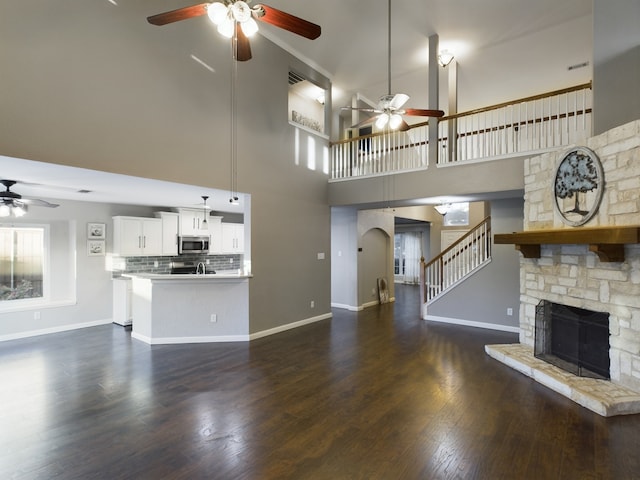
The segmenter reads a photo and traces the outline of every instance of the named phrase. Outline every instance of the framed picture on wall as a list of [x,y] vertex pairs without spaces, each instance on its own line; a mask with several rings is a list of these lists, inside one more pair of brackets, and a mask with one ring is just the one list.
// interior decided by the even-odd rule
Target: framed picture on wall
[[105,256],[105,240],[87,240],[87,256]]
[[102,223],[87,223],[87,239],[105,239],[106,224]]

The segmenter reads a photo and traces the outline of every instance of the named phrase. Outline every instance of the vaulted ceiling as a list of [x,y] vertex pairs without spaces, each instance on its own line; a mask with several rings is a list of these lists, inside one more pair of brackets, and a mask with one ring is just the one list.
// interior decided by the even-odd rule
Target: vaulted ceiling
[[[433,108],[427,104],[428,37],[437,33],[442,49],[449,49],[455,54],[459,69],[458,80],[459,110],[465,110],[581,83],[591,79],[591,66],[574,70],[567,67],[590,62],[592,49],[592,0],[392,0],[391,53],[392,91],[410,94],[409,108]],[[268,5],[321,25],[323,34],[317,40],[311,41],[266,24],[260,23],[260,36],[251,42],[270,40],[291,52],[332,80],[334,109],[350,104],[352,95],[357,93],[374,102],[387,91],[387,0],[268,0]],[[153,27],[146,23],[146,16],[189,5],[189,0],[82,0],[82,15],[77,10],[78,0],[55,2],[48,0],[6,1],[0,4],[0,40],[15,46],[14,55],[47,45],[45,39],[61,35],[74,36],[79,44],[89,30],[102,29],[100,18],[116,15],[123,30],[104,32],[105,37],[135,48],[137,36],[149,35],[149,29],[162,28],[170,30],[179,43],[176,47],[188,50],[193,31],[215,28],[204,16],[163,27]],[[43,75],[54,75],[56,51],[44,49],[38,56],[43,64],[27,68],[42,68]],[[220,43],[211,43],[211,48],[228,49],[228,41],[220,37]],[[36,183],[43,178],[52,178],[53,172],[48,173],[32,179]],[[0,164],[4,172],[13,167],[4,159]],[[440,68],[442,80],[446,79],[446,71]],[[119,195],[122,200],[122,181],[120,177]]]

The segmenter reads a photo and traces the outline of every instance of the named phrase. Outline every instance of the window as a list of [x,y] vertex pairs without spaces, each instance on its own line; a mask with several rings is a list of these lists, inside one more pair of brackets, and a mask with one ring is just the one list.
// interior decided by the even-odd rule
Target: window
[[46,232],[44,227],[22,227],[0,227],[0,302],[17,302],[23,300],[41,298],[45,297],[45,242]]

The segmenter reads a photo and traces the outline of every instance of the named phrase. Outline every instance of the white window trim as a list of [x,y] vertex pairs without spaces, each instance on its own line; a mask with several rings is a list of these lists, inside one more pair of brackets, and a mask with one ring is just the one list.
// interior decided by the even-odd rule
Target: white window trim
[[43,228],[43,296],[38,298],[34,298],[4,301],[0,301],[0,313],[5,313],[29,310],[36,308],[45,308],[61,302],[51,302],[50,291],[51,293],[50,246],[50,227],[48,224],[14,223],[8,224],[4,223],[0,223],[0,228]]

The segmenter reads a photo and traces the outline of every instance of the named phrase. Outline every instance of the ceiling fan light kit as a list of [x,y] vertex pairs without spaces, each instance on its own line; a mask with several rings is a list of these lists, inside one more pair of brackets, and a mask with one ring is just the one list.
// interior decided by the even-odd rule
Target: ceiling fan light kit
[[416,109],[402,109],[403,105],[408,101],[410,97],[403,93],[391,94],[391,0],[388,0],[388,53],[387,57],[388,89],[388,93],[380,97],[377,108],[342,107],[343,110],[355,110],[378,114],[351,127],[356,128],[373,123],[379,131],[387,127],[392,130],[408,131],[410,128],[409,124],[403,119],[402,115],[432,117],[440,117],[444,115],[444,111],[438,110]]
[[18,204],[16,201],[4,199],[0,205],[0,217],[7,217],[11,216],[16,217],[22,217],[27,213],[28,209],[27,205]]
[[225,37],[232,39],[233,54],[235,59],[239,61],[246,61],[251,59],[251,50],[248,38],[254,35],[258,30],[258,24],[255,20],[267,23],[312,40],[318,38],[321,33],[321,27],[308,21],[266,5],[260,4],[250,7],[251,0],[227,0],[220,2],[204,3],[181,8],[147,17],[147,21],[153,25],[160,26],[195,17],[206,15],[217,27],[218,32]]
[[16,217],[22,217],[27,213],[29,204],[45,207],[52,208],[58,207],[60,205],[51,203],[44,200],[23,198],[23,196],[10,190],[11,187],[17,183],[13,180],[0,180],[0,183],[5,187],[5,191],[0,192],[0,217],[7,217],[11,216]]

